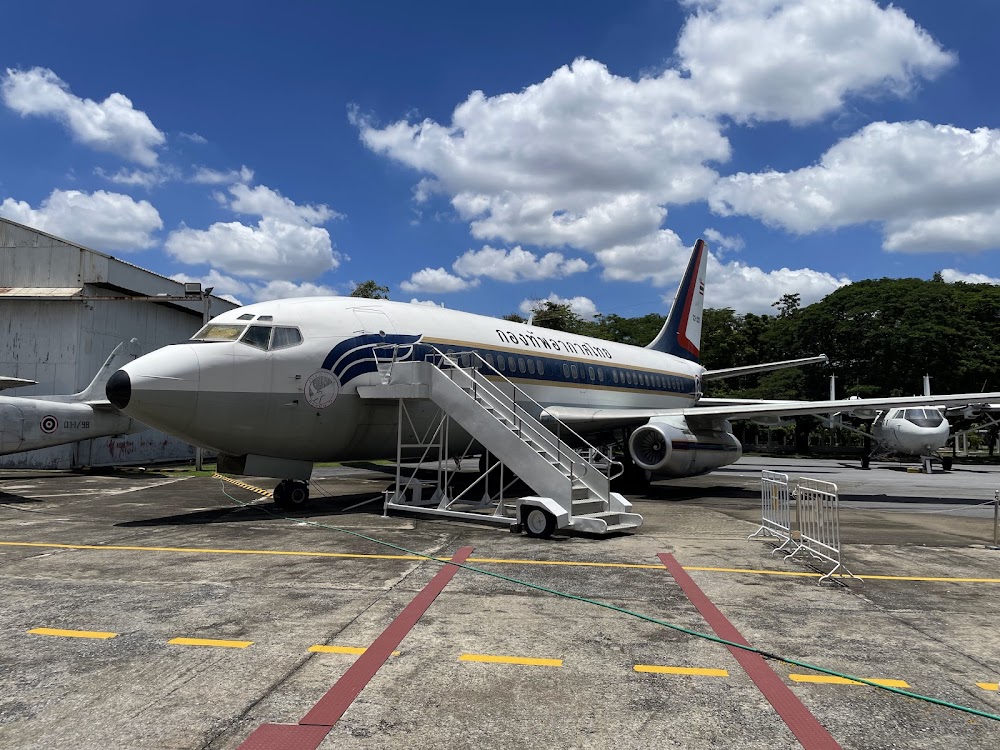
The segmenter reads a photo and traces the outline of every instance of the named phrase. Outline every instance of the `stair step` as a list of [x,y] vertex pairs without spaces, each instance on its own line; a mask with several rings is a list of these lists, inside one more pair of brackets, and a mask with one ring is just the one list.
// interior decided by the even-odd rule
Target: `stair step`
[[604,501],[598,499],[572,500],[572,507],[573,515],[578,516],[599,517],[604,511],[605,505]]

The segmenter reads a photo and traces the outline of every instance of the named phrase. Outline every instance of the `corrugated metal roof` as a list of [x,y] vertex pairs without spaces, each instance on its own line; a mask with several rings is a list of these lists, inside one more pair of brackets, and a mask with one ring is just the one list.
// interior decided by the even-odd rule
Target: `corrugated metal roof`
[[81,287],[0,287],[0,296],[5,297],[69,297],[80,295],[83,290]]

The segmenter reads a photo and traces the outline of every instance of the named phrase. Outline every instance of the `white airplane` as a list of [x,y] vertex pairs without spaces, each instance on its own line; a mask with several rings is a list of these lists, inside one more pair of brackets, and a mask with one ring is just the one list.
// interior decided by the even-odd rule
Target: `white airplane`
[[[187,343],[168,346],[129,363],[111,377],[106,388],[109,401],[134,419],[220,453],[220,471],[281,479],[274,497],[283,504],[306,502],[313,462],[396,457],[398,414],[396,403],[365,398],[367,391],[381,383],[377,350],[396,346],[395,359],[420,362],[439,353],[475,352],[478,370],[492,381],[511,380],[534,400],[534,416],[549,421],[552,431],[565,424],[604,445],[614,442],[639,470],[670,478],[697,475],[737,461],[743,452],[728,419],[831,413],[850,407],[878,409],[1000,400],[1000,393],[911,398],[745,403],[702,399],[702,381],[823,360],[814,358],[716,371],[705,370],[699,359],[707,248],[701,239],[696,244],[666,322],[654,341],[643,348],[435,307],[357,298],[319,297],[276,300],[249,305],[215,317]],[[425,411],[410,411],[415,434],[427,428],[438,409],[428,401]],[[448,437],[457,456],[470,441],[470,435],[455,426]]]
[[[65,444],[98,437],[126,434],[147,428],[118,410],[105,398],[104,387],[112,373],[125,362],[134,359],[123,342],[114,349],[87,388],[79,393],[67,395],[23,396],[0,396],[0,455],[4,455]],[[0,389],[16,388],[34,385],[35,381],[25,379],[0,377]],[[131,343],[138,344],[134,338]]]

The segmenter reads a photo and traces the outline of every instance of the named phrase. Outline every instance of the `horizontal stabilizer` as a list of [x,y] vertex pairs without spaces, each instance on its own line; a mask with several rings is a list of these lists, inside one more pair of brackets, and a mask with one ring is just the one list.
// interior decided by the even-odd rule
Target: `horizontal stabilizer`
[[26,379],[11,377],[0,377],[0,390],[30,386],[31,385],[35,385],[37,381]]
[[706,371],[702,376],[703,381],[728,378],[764,372],[815,364],[826,364],[830,361],[826,354],[817,356],[737,367]]

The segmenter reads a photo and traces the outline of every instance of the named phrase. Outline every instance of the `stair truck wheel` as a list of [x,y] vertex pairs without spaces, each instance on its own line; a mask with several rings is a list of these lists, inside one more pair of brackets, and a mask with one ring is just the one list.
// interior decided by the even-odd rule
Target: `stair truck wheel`
[[524,508],[522,518],[523,518],[522,525],[527,536],[535,538],[550,538],[556,527],[556,520],[554,516],[545,510],[541,508],[533,506],[528,506]]

